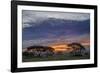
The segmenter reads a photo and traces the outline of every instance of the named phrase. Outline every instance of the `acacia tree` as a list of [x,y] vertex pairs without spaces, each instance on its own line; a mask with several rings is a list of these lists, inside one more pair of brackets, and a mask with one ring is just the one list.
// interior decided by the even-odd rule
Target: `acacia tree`
[[67,45],[73,48],[73,51],[71,53],[75,55],[84,55],[85,49],[85,48],[82,44],[78,43],[72,43]]
[[[32,52],[34,56],[40,56],[43,57],[41,56],[45,57],[51,55],[53,55],[54,51],[53,53],[54,49],[54,48],[46,46],[31,46],[27,48],[28,51],[33,50]],[[35,50],[34,51],[34,49],[35,49]]]

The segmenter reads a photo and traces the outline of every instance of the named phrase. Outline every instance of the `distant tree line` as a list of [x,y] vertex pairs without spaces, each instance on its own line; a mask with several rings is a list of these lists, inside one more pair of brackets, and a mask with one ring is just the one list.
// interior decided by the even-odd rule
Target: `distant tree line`
[[[22,53],[24,54],[22,55],[27,55],[25,56],[30,55],[31,55],[35,57],[41,57],[54,56],[55,55],[54,48],[46,46],[29,46],[31,47],[27,47],[27,51]],[[72,44],[68,44],[68,46],[73,48],[73,49],[69,54],[73,56],[78,56],[76,55],[80,56],[84,56],[86,52],[86,50],[84,46],[82,44],[78,43],[70,43]],[[66,49],[67,49],[67,48],[66,47]]]

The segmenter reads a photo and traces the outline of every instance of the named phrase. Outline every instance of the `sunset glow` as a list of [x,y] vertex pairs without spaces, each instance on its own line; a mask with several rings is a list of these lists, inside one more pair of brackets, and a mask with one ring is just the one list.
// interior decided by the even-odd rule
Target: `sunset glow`
[[65,52],[69,51],[69,49],[70,47],[64,44],[59,44],[61,45],[54,45],[50,47],[54,48],[55,52]]
[[84,12],[80,11],[82,12],[73,12],[69,10],[68,12],[66,11],[62,11],[56,10],[58,11],[53,10],[47,11],[38,10],[30,9],[32,10],[27,9],[29,10],[22,10],[22,35],[22,44],[22,62],[32,62],[49,61],[72,60],[90,59],[91,57],[91,46],[92,46],[91,42],[91,37],[90,31],[91,33],[90,27],[91,21],[90,17],[91,13]]

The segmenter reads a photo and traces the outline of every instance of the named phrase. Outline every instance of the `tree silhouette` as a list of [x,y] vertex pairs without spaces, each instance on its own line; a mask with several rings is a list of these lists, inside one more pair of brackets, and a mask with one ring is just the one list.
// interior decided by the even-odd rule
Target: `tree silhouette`
[[82,44],[78,43],[72,43],[67,45],[73,48],[72,54],[73,52],[74,54],[75,55],[84,55],[85,48]]
[[[35,56],[44,56],[53,55],[54,51],[54,48],[46,46],[31,46],[27,48],[28,51],[33,50],[33,51],[32,51]],[[35,49],[36,50],[34,50],[34,49]]]

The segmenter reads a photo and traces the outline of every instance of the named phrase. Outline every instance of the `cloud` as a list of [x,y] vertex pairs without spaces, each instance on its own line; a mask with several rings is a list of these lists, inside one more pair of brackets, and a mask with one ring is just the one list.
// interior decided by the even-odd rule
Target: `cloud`
[[30,23],[39,23],[40,21],[40,23],[45,20],[49,18],[54,18],[67,20],[71,20],[82,21],[86,20],[90,18],[90,14],[88,13],[79,13],[65,12],[54,12],[40,11],[28,10],[24,10],[22,11],[22,15],[23,29],[25,27],[29,27],[29,25],[34,25],[32,26],[37,25],[39,24],[27,24]]
[[24,28],[27,27],[31,27],[32,25],[25,23],[24,23],[22,27]]
[[[73,35],[69,35],[69,36],[60,36],[60,37],[56,37],[56,38],[50,38],[49,36],[48,38],[38,38],[38,39],[32,39],[32,40],[23,40],[23,49],[29,47],[29,46],[33,46],[33,45],[42,45],[42,46],[49,46],[53,44],[56,44],[56,43],[64,43],[64,44],[67,44],[67,43],[72,43],[72,42],[81,42],[81,43],[85,41],[86,43],[88,40],[90,40],[90,35],[89,34],[83,34],[83,35],[74,35],[74,36]],[[86,40],[85,40],[86,39]],[[83,40],[84,40],[84,41]]]

